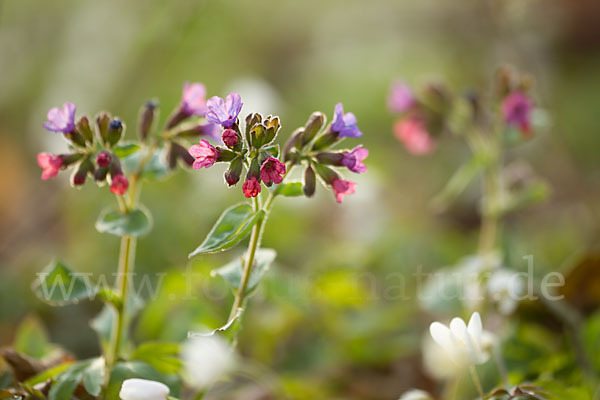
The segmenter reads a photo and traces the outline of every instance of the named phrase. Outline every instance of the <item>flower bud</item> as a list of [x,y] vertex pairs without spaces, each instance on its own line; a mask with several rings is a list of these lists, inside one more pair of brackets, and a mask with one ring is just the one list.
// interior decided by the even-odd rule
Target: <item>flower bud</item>
[[78,147],[85,148],[86,146],[85,140],[83,136],[76,130],[74,130],[71,132],[64,133],[64,137],[74,145]]
[[273,117],[269,116],[265,121],[266,130],[264,143],[267,144],[273,141],[275,137],[281,126],[280,123],[279,117]]
[[192,166],[195,160],[195,159],[189,152],[186,148],[182,146],[175,142],[170,142],[166,157],[167,159],[167,163],[170,169],[175,169],[177,165],[177,161],[180,159],[184,161],[187,166]]
[[104,182],[108,173],[108,167],[100,167],[96,169],[94,173],[94,180],[98,183]]
[[149,100],[143,106],[140,111],[138,126],[140,140],[144,142],[147,138],[152,128],[153,122],[157,111],[158,103],[156,100]]
[[432,110],[437,114],[445,114],[448,110],[450,103],[450,95],[446,86],[441,83],[436,82],[432,82],[424,87],[422,96],[422,101],[428,108]]
[[[283,147],[282,152],[282,157],[285,162],[292,161],[291,156],[292,149],[300,143],[301,135],[302,137],[305,128],[298,128],[290,137],[286,142]],[[294,161],[295,164],[295,160]]]
[[97,155],[96,160],[97,165],[102,168],[107,168],[110,164],[111,160],[111,156],[109,152],[107,151],[102,151]]
[[170,391],[168,387],[162,383],[143,379],[134,378],[132,379],[127,379],[123,382],[119,394],[120,400],[167,400]]
[[109,123],[107,134],[107,141],[110,146],[115,145],[121,138],[123,134],[124,126],[120,119],[116,118]]
[[260,178],[260,166],[259,161],[257,158],[253,158],[251,162],[249,169],[248,168],[247,178],[254,177],[258,179]]
[[304,176],[304,181],[303,190],[304,194],[308,197],[312,197],[314,195],[316,187],[316,178],[315,173],[312,167],[310,165],[305,169]]
[[110,121],[110,116],[107,112],[102,112],[97,115],[96,119],[97,129],[98,127],[98,132],[103,143],[107,143],[107,136],[108,128]]
[[226,146],[232,148],[236,146],[238,144],[239,140],[237,133],[232,129],[225,129],[222,134],[222,140]]
[[317,173],[321,178],[327,185],[332,185],[335,180],[339,179],[339,176],[335,171],[328,167],[324,165],[317,163],[314,164]]
[[94,173],[94,166],[91,160],[91,156],[87,156],[87,157],[83,159],[80,163],[78,167],[73,174],[71,181],[73,186],[80,186],[84,184],[88,173]]
[[312,150],[315,151],[323,150],[329,147],[338,141],[339,137],[339,132],[329,131],[322,134],[317,138],[312,147]]
[[81,159],[84,155],[85,154],[79,153],[72,153],[70,154],[61,154],[60,157],[62,161],[62,168],[66,168],[72,165]]
[[246,118],[246,127],[245,131],[248,136],[251,130],[256,124],[260,124],[262,122],[262,118],[261,114],[257,113],[251,113],[253,114],[248,114]]
[[92,130],[89,124],[89,120],[86,116],[82,116],[78,121],[76,124],[76,130],[81,134],[85,141],[89,143],[93,143],[94,139],[94,135]]
[[266,136],[265,132],[266,130],[265,126],[261,124],[257,124],[251,129],[250,134],[251,145],[256,148],[260,148],[265,142]]
[[242,159],[238,157],[233,160],[230,164],[229,169],[225,172],[224,176],[226,181],[229,186],[235,185],[240,179],[243,167],[243,163]]
[[302,136],[302,144],[303,146],[311,142],[317,134],[321,129],[325,123],[325,115],[320,112],[314,112],[309,118],[304,128],[304,132]]
[[343,164],[344,157],[344,153],[325,152],[321,152],[316,155],[316,158],[319,163],[330,165],[338,166],[342,166]]
[[122,174],[111,174],[110,179],[111,179],[110,186],[110,190],[113,194],[120,195],[124,195],[128,189],[129,183],[128,179]]

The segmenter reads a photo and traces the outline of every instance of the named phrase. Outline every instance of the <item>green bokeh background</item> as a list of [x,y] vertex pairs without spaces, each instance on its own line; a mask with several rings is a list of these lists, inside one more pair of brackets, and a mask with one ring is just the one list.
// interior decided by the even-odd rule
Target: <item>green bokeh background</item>
[[[523,256],[532,254],[539,269],[567,272],[569,258],[594,246],[598,236],[600,162],[597,111],[600,99],[600,8],[594,1],[478,0],[445,1],[340,0],[268,1],[264,0],[218,1],[59,1],[0,1],[0,215],[0,344],[11,344],[19,322],[28,314],[38,313],[53,340],[81,357],[97,354],[96,336],[87,324],[101,306],[93,302],[54,310],[35,299],[29,287],[36,274],[55,256],[79,271],[99,273],[116,271],[119,240],[94,230],[94,221],[103,207],[114,202],[109,192],[89,184],[81,190],[70,190],[67,173],[43,183],[34,156],[41,151],[59,151],[64,145],[59,136],[42,129],[47,109],[68,100],[78,105],[78,116],[108,109],[129,124],[128,134],[133,138],[139,106],[148,98],[160,98],[162,123],[179,101],[183,81],[205,82],[210,97],[238,90],[246,102],[244,110],[280,115],[284,138],[318,109],[330,116],[337,101],[356,114],[369,155],[367,173],[356,177],[357,193],[338,205],[322,186],[314,199],[279,199],[270,218],[262,245],[277,249],[279,257],[252,302],[240,339],[240,352],[272,373],[290,396],[301,398],[342,398],[393,399],[410,386],[436,388],[420,367],[419,339],[434,316],[421,312],[414,299],[412,273],[418,265],[429,271],[453,263],[476,249],[478,228],[476,184],[445,214],[433,214],[427,203],[469,153],[453,138],[443,138],[434,154],[419,158],[409,155],[391,134],[394,117],[386,108],[387,89],[396,78],[417,85],[431,78],[440,78],[456,91],[487,86],[497,66],[509,62],[534,77],[536,101],[550,113],[552,130],[516,150],[509,157],[526,159],[553,190],[547,202],[510,216],[503,234],[511,267],[524,270]],[[166,181],[145,185],[142,201],[154,215],[154,231],[138,243],[137,268],[138,273],[169,273],[164,279],[151,275],[162,287],[157,301],[151,302],[135,328],[135,339],[182,340],[188,330],[220,326],[231,302],[224,283],[208,275],[210,270],[229,261],[230,253],[187,260],[187,254],[200,242],[222,210],[242,198],[240,188],[227,190],[222,183],[222,165],[207,170],[179,172]],[[408,300],[389,299],[396,273],[403,273]],[[188,288],[183,273],[188,267],[199,274]]]

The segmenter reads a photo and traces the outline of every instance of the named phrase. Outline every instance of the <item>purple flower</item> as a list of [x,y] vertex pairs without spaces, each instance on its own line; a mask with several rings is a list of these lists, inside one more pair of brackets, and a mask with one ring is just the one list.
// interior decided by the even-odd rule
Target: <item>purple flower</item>
[[206,87],[201,83],[195,83],[191,84],[188,82],[184,82],[181,104],[181,111],[188,116],[194,115],[199,116],[204,116],[207,110],[206,101]]
[[346,166],[350,171],[357,173],[364,173],[367,169],[366,165],[362,162],[369,154],[368,150],[359,145],[349,152],[344,153],[344,157],[342,160],[342,165]]
[[208,110],[206,116],[207,121],[215,124],[219,124],[226,128],[231,128],[236,121],[243,105],[241,101],[241,96],[237,93],[233,92],[228,95],[224,101],[222,98],[215,96],[211,98],[207,101],[207,106]]
[[70,133],[75,130],[75,123],[74,121],[76,108],[74,104],[70,102],[65,102],[60,110],[56,107],[50,109],[47,114],[47,122],[43,124],[47,130],[55,132]]
[[502,102],[502,112],[506,122],[510,125],[516,126],[524,133],[530,133],[530,121],[533,108],[533,103],[529,97],[521,92],[515,91],[506,96]]
[[286,166],[275,157],[270,157],[266,160],[265,160],[260,169],[260,177],[263,182],[267,183],[272,182],[276,184],[280,184],[281,183],[286,172]]
[[342,103],[338,103],[335,107],[334,114],[334,118],[331,125],[331,131],[338,133],[340,137],[350,137],[357,138],[362,136],[362,132],[358,129],[357,124],[357,119],[353,113],[348,113],[344,114],[343,107]]
[[408,85],[403,82],[398,81],[393,84],[388,98],[388,107],[390,111],[399,113],[404,112],[411,108],[415,103],[415,98],[412,89]]

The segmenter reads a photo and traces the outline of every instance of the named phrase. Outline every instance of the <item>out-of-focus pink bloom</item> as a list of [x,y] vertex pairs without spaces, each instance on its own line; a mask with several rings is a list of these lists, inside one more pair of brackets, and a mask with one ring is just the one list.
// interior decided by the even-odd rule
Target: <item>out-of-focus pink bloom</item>
[[261,186],[260,182],[255,178],[257,177],[252,176],[245,181],[242,187],[244,195],[248,198],[255,197],[261,192]]
[[346,166],[350,171],[357,173],[364,173],[367,169],[366,165],[362,162],[369,154],[368,150],[359,145],[352,150],[344,154],[344,158],[342,160],[342,165]]
[[435,148],[435,143],[422,121],[414,116],[397,121],[394,125],[394,132],[396,136],[404,145],[409,152],[415,155],[422,155],[430,153]]
[[225,100],[217,96],[210,98],[207,102],[207,108],[208,110],[206,116],[207,121],[215,124],[219,124],[226,128],[231,128],[236,121],[243,105],[241,97],[238,93],[233,92],[228,95]]
[[506,96],[502,102],[502,112],[505,119],[508,124],[518,127],[522,132],[526,134],[530,133],[531,114],[533,109],[533,103],[528,96],[521,92],[515,91]]
[[102,168],[105,168],[109,166],[111,161],[111,157],[109,153],[105,151],[102,151],[97,155],[96,160],[97,165]]
[[122,174],[118,174],[111,177],[111,181],[110,190],[113,193],[117,195],[124,195],[128,188],[129,184],[129,183],[126,177]]
[[332,182],[332,186],[337,203],[341,203],[344,195],[350,195],[355,193],[355,183],[353,182],[341,179],[334,179]]
[[260,177],[263,182],[268,183],[272,181],[273,183],[278,184],[282,182],[283,176],[286,172],[286,167],[284,163],[280,162],[276,157],[270,157],[262,163],[260,170]]
[[63,162],[62,158],[59,156],[47,153],[39,153],[37,156],[37,162],[39,166],[43,171],[41,177],[42,180],[47,180],[56,177],[59,171],[62,166]]
[[338,133],[340,137],[348,137],[357,138],[362,136],[362,133],[359,129],[357,125],[357,120],[356,116],[352,112],[344,113],[344,111],[342,103],[337,103],[334,109],[334,117],[331,126],[331,130]]
[[74,104],[70,102],[65,102],[60,110],[56,107],[50,109],[47,114],[47,122],[43,124],[47,130],[55,132],[69,133],[75,131],[75,114],[76,108]]
[[388,107],[390,111],[399,113],[404,112],[410,109],[415,103],[415,98],[414,94],[412,90],[408,85],[403,82],[397,82],[392,85],[390,93],[388,99]]
[[206,94],[206,87],[201,83],[194,83],[184,82],[183,91],[181,102],[181,110],[184,114],[189,116],[194,115],[199,116],[203,116],[207,113]]
[[230,147],[234,147],[238,142],[238,140],[237,133],[232,129],[227,129],[223,131],[222,135],[222,139],[224,144]]
[[219,154],[218,150],[207,141],[203,139],[199,141],[199,145],[194,145],[189,148],[189,152],[195,159],[193,166],[194,169],[207,168],[212,166],[215,162]]

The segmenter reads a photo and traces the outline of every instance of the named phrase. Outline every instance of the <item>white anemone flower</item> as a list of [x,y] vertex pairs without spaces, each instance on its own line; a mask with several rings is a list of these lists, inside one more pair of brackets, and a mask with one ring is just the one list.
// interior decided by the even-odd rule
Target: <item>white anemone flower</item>
[[225,340],[217,336],[199,336],[188,340],[183,346],[181,356],[183,360],[184,364],[185,373],[184,377],[189,385],[197,389],[203,389],[221,378],[226,374],[231,371],[235,363],[235,356],[231,348]]
[[432,396],[428,393],[422,390],[414,389],[412,389],[402,395],[399,400],[433,400]]
[[483,331],[481,319],[479,313],[475,311],[470,319],[468,325],[460,318],[455,318],[451,321],[449,327],[439,322],[433,322],[430,326],[430,333],[435,342],[438,343],[456,365],[462,367],[483,364],[489,359],[490,355],[489,350],[493,335],[487,332]]
[[119,395],[122,400],[167,400],[170,390],[165,384],[155,381],[135,378],[133,379],[128,379],[123,382],[121,388]]

